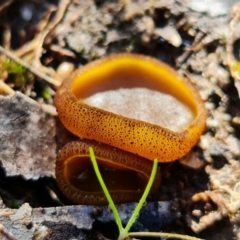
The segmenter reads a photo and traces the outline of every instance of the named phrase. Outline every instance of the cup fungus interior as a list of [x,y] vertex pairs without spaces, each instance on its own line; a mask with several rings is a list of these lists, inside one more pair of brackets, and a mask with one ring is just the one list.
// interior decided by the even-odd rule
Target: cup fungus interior
[[[129,170],[121,166],[116,163],[112,163],[106,160],[97,159],[100,171],[106,185],[109,191],[119,190],[123,192],[141,191],[142,192],[146,186],[148,178],[135,171]],[[64,168],[63,172],[64,178],[71,186],[84,192],[92,193],[93,192],[102,192],[102,190],[92,166],[91,162],[88,156],[77,156],[77,155],[67,159],[64,163]]]
[[179,81],[174,71],[161,62],[151,60],[133,55],[126,55],[120,57],[112,58],[108,58],[108,61],[103,61],[99,64],[81,74],[80,76],[76,76],[71,87],[71,91],[76,98],[87,104],[125,117],[142,121],[157,125],[175,132],[181,132],[187,129],[191,124],[197,115],[197,106],[192,93],[183,81]]

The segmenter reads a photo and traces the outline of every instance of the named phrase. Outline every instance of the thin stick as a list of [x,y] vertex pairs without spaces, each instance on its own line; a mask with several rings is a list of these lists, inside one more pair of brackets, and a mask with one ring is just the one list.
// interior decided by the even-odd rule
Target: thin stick
[[34,52],[33,57],[32,66],[37,67],[41,66],[42,65],[40,61],[40,59],[42,55],[43,49],[43,45],[45,38],[49,31],[48,29],[49,21],[50,17],[55,10],[56,12],[56,7],[51,6],[48,10],[46,14],[46,15],[42,21],[41,26],[41,28],[44,30],[37,35],[36,40],[37,38],[37,43],[34,49],[33,48]]
[[0,235],[1,235],[3,239],[10,240],[17,240],[12,234],[7,231],[7,229],[5,229],[5,228],[1,223],[0,225]]
[[186,240],[202,240],[204,239],[196,238],[191,236],[178,234],[171,233],[167,233],[151,232],[130,232],[132,233],[128,233],[128,237],[166,237],[168,239],[172,238]]
[[47,14],[45,23],[46,25],[45,29],[41,33],[38,37],[38,44],[34,54],[35,56],[34,55],[33,65],[36,66],[41,65],[40,60],[39,60],[42,54],[43,45],[46,38],[57,26],[62,20],[67,9],[71,1],[69,0],[61,0],[59,4],[59,6],[53,21],[47,24],[47,23],[50,18],[51,13],[56,9],[53,8],[49,9],[49,13]]
[[14,95],[15,93],[15,91],[4,82],[0,79],[0,95]]
[[21,65],[28,70],[38,77],[53,85],[57,87],[58,86],[60,85],[60,82],[51,77],[48,76],[42,73],[36,68],[27,64],[26,62],[16,57],[14,54],[0,46],[0,52],[6,56],[13,61]]
[[4,3],[0,5],[0,12],[1,12],[10,5],[12,4],[13,0],[9,0]]
[[10,49],[11,39],[11,32],[9,24],[3,24],[3,29],[4,27],[3,34],[3,40],[2,40],[4,48],[6,49]]

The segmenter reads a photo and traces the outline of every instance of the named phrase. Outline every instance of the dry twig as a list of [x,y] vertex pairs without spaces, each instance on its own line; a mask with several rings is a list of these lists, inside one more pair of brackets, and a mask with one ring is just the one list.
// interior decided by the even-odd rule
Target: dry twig
[[12,240],[17,240],[13,235],[6,230],[2,224],[0,224],[0,235],[1,239]]
[[3,33],[2,42],[3,40],[3,45],[5,49],[10,49],[11,39],[11,32],[9,24],[2,24],[3,28],[4,28]]
[[16,57],[14,54],[0,46],[0,52],[9,58],[13,61],[21,65],[25,68],[27,69],[35,75],[49,83],[55,86],[59,86],[60,84],[60,82],[51,77],[44,74],[36,68],[27,64],[26,62]]
[[34,64],[40,64],[39,58],[40,59],[42,53],[42,49],[44,42],[46,38],[56,27],[62,20],[67,8],[70,3],[70,0],[61,0],[60,4],[59,2],[59,7],[56,13],[56,15],[52,22],[49,22],[50,17],[52,13],[52,12],[56,11],[56,8],[54,7],[50,8],[48,12],[45,17],[44,21],[42,22],[43,28],[44,30],[41,32],[40,33],[37,38],[38,38],[37,43],[38,41],[37,47],[35,51],[35,56],[33,62],[34,67],[38,66]]
[[0,95],[14,95],[15,93],[15,91],[4,82],[0,79]]
[[8,6],[12,4],[13,0],[9,0],[5,2],[0,5],[0,12],[1,12],[7,8]]

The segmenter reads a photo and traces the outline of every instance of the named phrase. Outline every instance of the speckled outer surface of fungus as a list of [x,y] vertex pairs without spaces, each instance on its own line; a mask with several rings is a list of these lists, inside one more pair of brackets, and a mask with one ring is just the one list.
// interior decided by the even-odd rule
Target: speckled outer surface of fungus
[[[155,59],[141,55],[129,54],[117,54],[93,62],[75,71],[75,73],[65,80],[56,93],[55,104],[60,118],[66,128],[76,135],[82,138],[92,139],[144,157],[151,160],[156,158],[161,162],[167,162],[175,160],[185,155],[197,142],[205,127],[206,113],[203,102],[194,87],[172,69],[165,64]],[[100,108],[86,103],[93,96],[100,93],[105,94],[116,91],[120,95],[122,90],[130,90],[127,99],[135,99],[131,104],[117,103],[112,105],[114,111],[110,111],[107,107]],[[154,123],[132,117],[135,113],[144,115],[147,111],[146,109],[150,109],[155,114],[149,115],[148,119],[154,118]],[[143,95],[150,91],[147,100],[147,105],[143,107],[146,111],[141,108],[141,96],[138,95],[139,91],[145,91]],[[164,115],[169,115],[163,122],[171,122],[171,125],[161,125],[161,120]],[[118,114],[118,105],[126,109]],[[150,99],[157,92],[164,95]],[[113,101],[114,97],[104,101],[108,103]],[[158,105],[164,106],[164,111],[160,111]],[[184,123],[175,128],[179,121]],[[164,102],[169,96],[172,97],[169,101]],[[100,101],[105,100],[100,97]],[[98,96],[96,101],[99,101]]]
[[[80,138],[79,142],[73,142],[68,144],[59,152],[56,167],[56,178],[61,191],[72,201],[79,204],[107,204],[104,196],[91,166],[88,154],[89,146],[93,147],[105,182],[115,203],[137,201],[141,196],[149,178],[152,166],[152,161],[147,161],[157,158],[159,162],[168,162],[176,160],[186,154],[197,142],[205,127],[206,113],[203,103],[194,87],[181,77],[172,69],[158,60],[144,56],[132,54],[117,54],[98,60],[78,69],[62,83],[55,96],[55,104],[60,118],[65,127]],[[160,184],[160,176],[158,172],[152,191],[156,191]]]

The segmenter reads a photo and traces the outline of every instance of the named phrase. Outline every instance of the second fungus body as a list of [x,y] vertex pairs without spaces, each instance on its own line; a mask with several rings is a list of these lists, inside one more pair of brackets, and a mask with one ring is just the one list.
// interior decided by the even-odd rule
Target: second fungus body
[[[129,54],[117,54],[91,63],[77,70],[68,78],[63,83],[56,93],[55,103],[59,116],[65,127],[73,133],[81,138],[95,140],[96,142],[103,143],[102,147],[117,149],[130,154],[138,156],[142,158],[151,165],[152,163],[146,159],[152,160],[156,158],[161,162],[167,162],[176,160],[189,152],[192,147],[196,144],[205,127],[206,113],[203,103],[194,87],[181,77],[173,70],[163,63],[155,59],[139,55]],[[114,169],[114,163],[110,166]]]
[[[107,203],[90,161],[89,160],[89,147],[93,148],[100,168],[101,174],[115,203],[129,202],[140,198],[146,186],[151,173],[152,163],[141,157],[104,144],[98,143],[96,141],[86,140],[84,141],[70,142],[62,148],[58,155],[58,160],[56,166],[56,177],[59,185],[63,193],[72,201],[79,204],[105,204]],[[160,176],[159,169],[151,190],[152,193],[156,192],[160,184]]]

